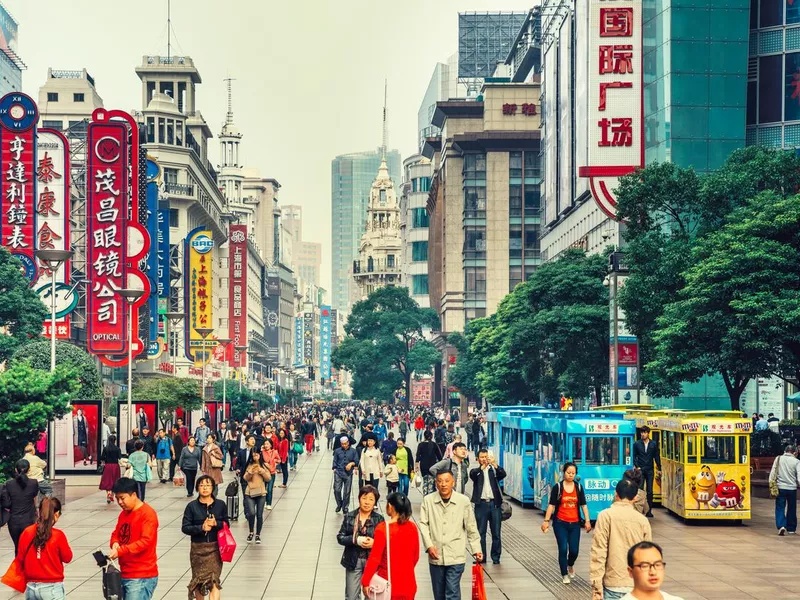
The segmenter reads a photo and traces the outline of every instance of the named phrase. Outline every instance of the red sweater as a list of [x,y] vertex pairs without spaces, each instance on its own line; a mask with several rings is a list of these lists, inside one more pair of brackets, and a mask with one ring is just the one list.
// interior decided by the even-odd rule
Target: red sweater
[[26,577],[29,582],[50,583],[64,582],[64,563],[70,563],[73,557],[73,553],[69,545],[65,534],[60,530],[52,528],[51,537],[39,552],[31,545],[35,535],[37,526],[35,524],[26,528],[22,533],[19,540],[19,553],[16,559],[21,562]]
[[[414,598],[417,590],[414,570],[419,558],[420,547],[418,530],[412,521],[402,524],[395,522],[390,524],[391,584],[391,594],[393,599],[402,598]],[[362,586],[368,586],[375,572],[381,577],[388,579],[388,573],[386,555],[386,523],[380,523],[375,530],[373,546],[366,564],[362,578]]]
[[279,439],[278,444],[276,448],[279,454],[282,463],[288,462],[289,443],[287,439]]
[[153,578],[158,576],[157,554],[158,518],[155,510],[145,503],[138,509],[131,511],[123,511],[119,514],[117,525],[111,537],[111,547],[116,543],[120,544],[118,551],[121,575],[125,579]]

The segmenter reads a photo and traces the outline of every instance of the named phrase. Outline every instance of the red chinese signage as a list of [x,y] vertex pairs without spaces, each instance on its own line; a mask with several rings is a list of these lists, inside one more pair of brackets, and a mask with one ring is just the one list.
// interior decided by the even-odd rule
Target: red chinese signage
[[616,214],[616,201],[614,193],[618,178],[644,165],[642,42],[642,0],[589,0],[590,13],[588,118],[589,124],[588,165],[579,169],[580,176],[589,178],[592,193],[599,207],[612,219]]
[[533,103],[525,103],[518,105],[515,103],[505,103],[502,107],[502,111],[503,115],[512,116],[517,114],[518,110],[522,115],[529,116],[533,116],[537,114],[537,106]]
[[247,345],[247,271],[248,267],[247,230],[247,225],[231,225],[230,230],[229,250],[230,314],[229,320],[230,326],[230,335],[232,342],[229,346],[231,359],[230,364],[234,367],[244,366],[244,358],[241,352],[236,351],[234,347]]

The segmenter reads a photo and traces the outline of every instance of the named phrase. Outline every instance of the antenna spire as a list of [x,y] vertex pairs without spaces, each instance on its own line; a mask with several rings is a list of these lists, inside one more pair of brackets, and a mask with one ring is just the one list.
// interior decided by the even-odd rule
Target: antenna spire
[[167,57],[168,61],[171,56],[171,0],[167,0],[168,8],[168,13],[167,28],[168,38]]
[[388,82],[385,78],[384,100],[383,113],[382,147],[382,157],[384,161],[386,159],[387,145],[388,134],[387,123],[387,98]]
[[232,97],[232,84],[233,78],[229,77],[223,80],[227,83],[228,109],[226,119],[226,124],[233,124]]

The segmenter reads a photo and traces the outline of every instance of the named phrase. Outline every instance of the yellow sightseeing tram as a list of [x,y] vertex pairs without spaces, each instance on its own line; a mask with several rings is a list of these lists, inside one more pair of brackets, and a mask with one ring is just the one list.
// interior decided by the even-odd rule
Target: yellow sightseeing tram
[[753,423],[736,411],[666,411],[665,415],[658,418],[661,435],[660,449],[662,466],[661,488],[663,506],[683,519],[743,520],[751,518],[750,453],[750,434]]

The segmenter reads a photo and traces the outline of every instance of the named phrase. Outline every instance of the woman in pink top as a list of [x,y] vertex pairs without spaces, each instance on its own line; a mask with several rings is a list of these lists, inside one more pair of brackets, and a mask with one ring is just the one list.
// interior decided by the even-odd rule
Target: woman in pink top
[[268,438],[264,440],[261,453],[264,465],[269,471],[272,476],[269,482],[267,482],[267,492],[266,509],[271,511],[272,505],[273,491],[277,466],[282,462],[278,451],[273,448],[273,444],[271,439]]

